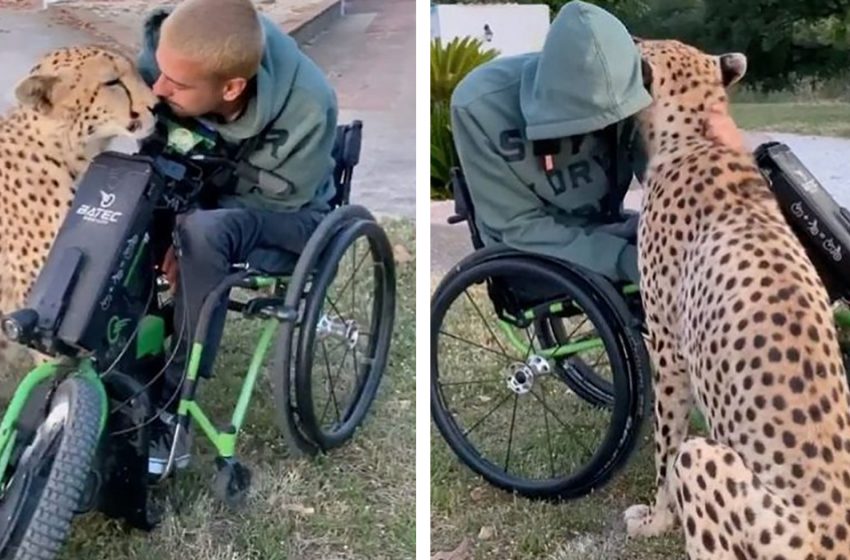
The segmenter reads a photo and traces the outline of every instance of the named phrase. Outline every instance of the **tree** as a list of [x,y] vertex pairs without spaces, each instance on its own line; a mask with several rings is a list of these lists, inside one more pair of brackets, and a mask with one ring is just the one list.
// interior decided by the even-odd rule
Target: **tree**
[[787,86],[788,82],[803,77],[827,78],[845,72],[849,61],[848,26],[850,22],[850,0],[820,0],[813,2],[794,0],[705,0],[706,45],[700,45],[715,51],[741,51],[747,55],[749,82],[758,82],[766,89],[777,89]]

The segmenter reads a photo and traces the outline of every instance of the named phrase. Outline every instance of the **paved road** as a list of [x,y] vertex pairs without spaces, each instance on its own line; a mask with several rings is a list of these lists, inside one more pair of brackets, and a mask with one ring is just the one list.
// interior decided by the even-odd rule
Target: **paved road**
[[[415,17],[413,0],[348,0],[346,6],[347,15],[337,20],[303,48],[326,71],[338,92],[341,123],[360,118],[364,123],[364,140],[360,163],[355,170],[352,200],[365,205],[379,215],[415,217]],[[4,112],[14,103],[14,86],[27,72],[38,58],[49,50],[63,46],[91,42],[91,38],[82,31],[52,23],[46,13],[0,10],[0,67],[5,78],[0,86],[0,112]],[[133,149],[120,141],[114,148]]]
[[414,218],[415,211],[415,2],[411,0],[347,0],[346,6],[347,15],[338,20],[304,47],[306,53],[327,72],[338,94],[341,122],[360,119],[364,122],[364,141],[360,163],[355,170],[352,201],[363,204],[378,214]]
[[55,25],[45,12],[24,12],[5,9],[0,9],[0,66],[3,78],[0,82],[0,112],[5,112],[14,102],[14,89],[17,82],[25,76],[37,59],[50,50],[65,46],[90,42],[90,37],[83,32],[67,27]]

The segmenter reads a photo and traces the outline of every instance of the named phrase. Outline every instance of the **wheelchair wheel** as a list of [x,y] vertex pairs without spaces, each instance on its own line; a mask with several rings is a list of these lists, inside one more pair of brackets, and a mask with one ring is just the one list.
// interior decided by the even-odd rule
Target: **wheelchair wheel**
[[[443,280],[433,296],[431,312],[431,414],[445,441],[464,464],[495,486],[534,499],[567,499],[582,496],[601,486],[625,463],[634,447],[646,409],[648,359],[641,340],[589,283],[580,281],[555,264],[534,257],[504,256],[496,258],[465,261]],[[530,286],[533,292],[544,295],[508,311],[499,308],[499,287]],[[574,388],[576,379],[611,383],[609,405],[579,394]],[[574,378],[564,375],[564,363],[579,364]]]
[[290,401],[295,426],[302,443],[299,448],[310,452],[310,444],[323,451],[342,445],[351,437],[367,413],[374,399],[387,362],[395,312],[395,266],[391,246],[382,228],[373,220],[357,219],[349,222],[329,243],[310,283],[296,340],[290,342],[295,364],[290,365],[290,358],[284,357],[284,371],[290,372],[288,387],[282,389]]
[[59,385],[46,407],[31,400],[26,406],[33,412],[32,404],[40,411],[40,420],[25,436],[21,431],[10,461],[8,482],[3,486],[0,504],[0,558],[29,559],[47,559],[57,556],[69,533],[72,519],[78,507],[87,483],[98,439],[102,406],[100,394],[91,382],[78,378],[68,378]]

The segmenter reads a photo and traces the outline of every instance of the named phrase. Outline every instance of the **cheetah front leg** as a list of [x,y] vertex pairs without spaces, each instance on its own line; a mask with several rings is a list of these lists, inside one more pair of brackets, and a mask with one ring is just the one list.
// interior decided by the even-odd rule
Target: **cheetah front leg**
[[676,521],[673,498],[669,483],[669,476],[680,446],[687,435],[689,414],[692,406],[692,397],[689,379],[683,358],[670,343],[671,337],[660,337],[656,335],[651,338],[650,350],[656,370],[654,386],[655,403],[654,412],[654,428],[656,475],[656,494],[653,506],[641,504],[631,506],[624,513],[628,537],[659,535],[673,527]]

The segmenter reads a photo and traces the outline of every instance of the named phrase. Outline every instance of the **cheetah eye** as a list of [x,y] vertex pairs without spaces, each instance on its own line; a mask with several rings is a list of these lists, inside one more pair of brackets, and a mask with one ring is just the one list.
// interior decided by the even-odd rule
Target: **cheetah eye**
[[121,84],[121,80],[120,78],[116,78],[116,79],[111,80],[104,83],[104,85],[108,87],[120,85]]

